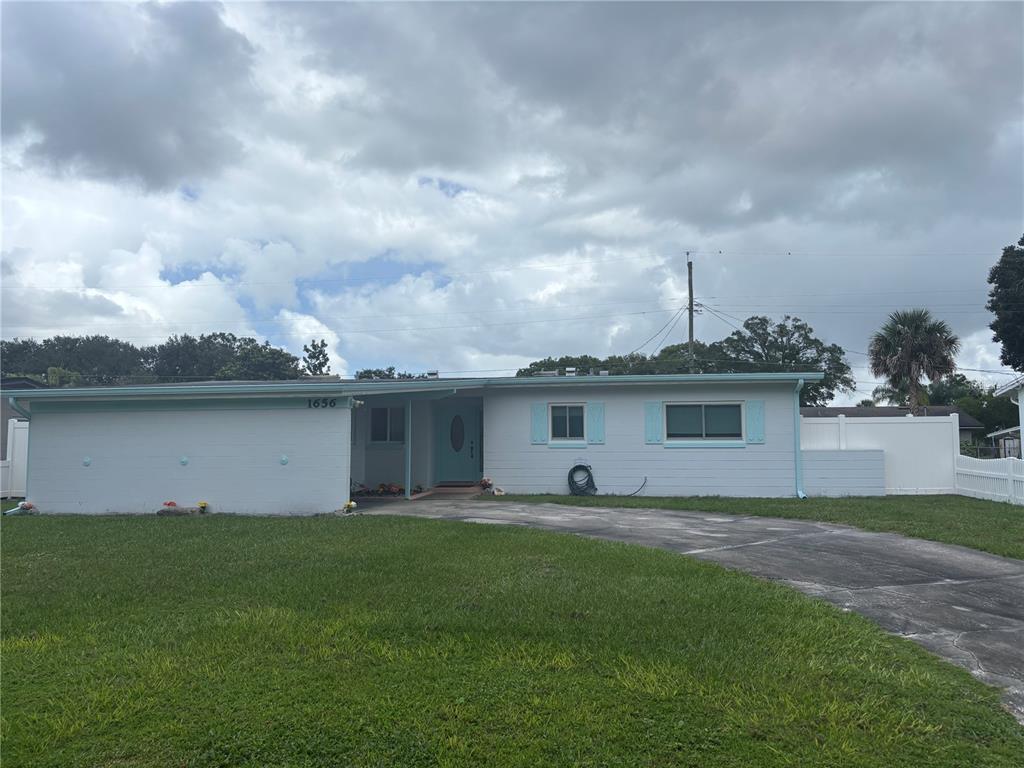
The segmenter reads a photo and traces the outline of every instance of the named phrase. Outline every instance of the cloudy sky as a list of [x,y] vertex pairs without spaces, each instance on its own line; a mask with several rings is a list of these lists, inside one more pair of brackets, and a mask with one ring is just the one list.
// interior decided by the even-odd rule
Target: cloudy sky
[[[665,324],[686,298],[685,253],[695,262],[698,338],[714,341],[750,314],[796,314],[849,351],[863,397],[874,386],[863,365],[868,336],[894,307],[927,306],[964,338],[963,368],[1000,370],[984,307],[987,269],[1024,228],[1024,5],[1018,3],[812,4],[241,4],[6,4],[2,6],[3,213],[2,330],[4,338],[100,332],[148,345],[174,333],[222,330],[264,337],[297,353],[311,336],[327,338],[336,373],[389,363],[415,371],[500,373],[546,355],[629,353]],[[685,317],[665,343],[686,338]],[[971,374],[995,382],[1007,377],[980,371]]]

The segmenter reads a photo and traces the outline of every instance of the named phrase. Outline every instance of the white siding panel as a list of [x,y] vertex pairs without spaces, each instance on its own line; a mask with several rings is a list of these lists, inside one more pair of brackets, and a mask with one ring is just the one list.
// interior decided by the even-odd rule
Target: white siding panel
[[952,417],[802,417],[801,444],[804,450],[846,449],[851,450],[877,450],[884,452],[886,487],[887,494],[943,494],[955,492],[955,460],[959,455],[958,418]]
[[802,452],[805,491],[810,496],[879,496],[885,494],[885,452],[881,450],[811,450]]
[[[528,391],[490,390],[484,395],[485,445],[485,474],[508,493],[568,493],[567,472],[577,462],[591,465],[600,494],[631,494],[648,480],[640,495],[793,496],[794,490],[793,385],[681,384],[646,386],[588,386],[530,387]],[[674,448],[645,442],[645,401],[703,402],[731,402],[756,398],[765,402],[765,443],[733,448],[716,447]],[[530,444],[531,402],[571,400],[575,402],[602,401],[605,407],[605,444],[563,448]]]
[[31,423],[28,488],[31,499],[44,513],[152,513],[170,499],[185,507],[207,500],[213,512],[260,514],[307,514],[329,512],[340,508],[348,499],[350,447],[350,409],[340,408],[309,411],[302,409],[181,410],[37,413]]

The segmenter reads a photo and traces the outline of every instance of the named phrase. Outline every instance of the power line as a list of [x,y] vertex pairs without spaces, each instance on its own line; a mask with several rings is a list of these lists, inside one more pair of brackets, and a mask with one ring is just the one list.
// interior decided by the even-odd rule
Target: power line
[[[356,334],[400,333],[407,333],[442,330],[469,330],[487,328],[553,323],[554,322],[570,322],[650,315],[679,311],[673,307],[669,309],[650,309],[638,311],[599,315],[555,318],[544,318],[493,323],[448,325],[444,326],[417,326],[398,328],[364,328],[346,329],[336,333],[340,336]],[[167,339],[166,335],[158,336],[120,336],[119,340]]]
[[628,355],[634,354],[644,347],[663,332],[668,325],[673,322],[673,319],[678,319],[686,308],[686,304],[677,308],[675,315],[671,318],[654,334],[640,345],[629,352]]

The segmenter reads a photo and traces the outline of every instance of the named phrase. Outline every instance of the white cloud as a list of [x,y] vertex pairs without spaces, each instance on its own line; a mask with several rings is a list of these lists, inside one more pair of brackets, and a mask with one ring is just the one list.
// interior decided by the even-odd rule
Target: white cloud
[[[328,339],[336,370],[375,366],[456,371],[512,369],[545,355],[626,353],[654,333],[686,296],[685,251],[694,251],[697,298],[731,316],[797,314],[829,341],[860,351],[891,309],[922,304],[950,322],[965,341],[961,363],[970,368],[1001,368],[986,329],[985,274],[1003,245],[1019,238],[1024,150],[1020,131],[1024,85],[1020,6],[701,6],[446,6],[325,4],[182,6],[154,11],[125,6],[78,6],[75,25],[51,22],[58,9],[44,5],[5,15],[3,65],[4,149],[2,335],[98,332],[149,344],[170,333],[220,330],[266,336],[298,355],[311,337]],[[711,341],[732,332],[730,322],[707,312],[697,318],[696,337]],[[685,337],[681,322],[669,344]]]
[[338,347],[339,335],[313,315],[297,313],[286,309],[281,309],[276,317],[282,322],[285,328],[283,332],[289,342],[288,347],[294,349],[301,349],[312,340],[323,340],[327,342],[327,352],[330,360],[331,374],[346,376],[353,372],[348,370],[348,363],[340,353]]

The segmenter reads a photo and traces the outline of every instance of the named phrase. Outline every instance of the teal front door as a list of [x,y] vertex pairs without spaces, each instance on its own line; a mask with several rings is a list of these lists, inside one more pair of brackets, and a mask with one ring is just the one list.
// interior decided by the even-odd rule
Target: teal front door
[[463,400],[454,399],[435,403],[435,438],[436,478],[438,483],[475,482],[482,477],[482,434],[481,429],[482,405],[480,400]]

